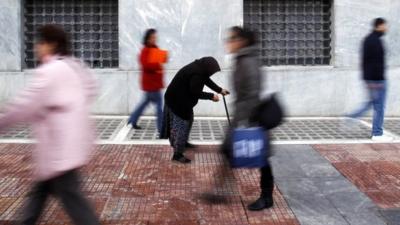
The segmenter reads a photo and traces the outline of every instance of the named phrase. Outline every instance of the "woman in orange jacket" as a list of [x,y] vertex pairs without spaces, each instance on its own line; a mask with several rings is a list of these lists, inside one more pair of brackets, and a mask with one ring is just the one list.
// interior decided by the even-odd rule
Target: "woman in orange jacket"
[[154,29],[148,29],[145,34],[143,41],[144,48],[142,50],[139,57],[139,62],[141,66],[141,85],[142,89],[145,93],[142,101],[131,115],[128,124],[131,124],[133,129],[142,129],[137,123],[140,117],[147,106],[151,103],[156,104],[157,125],[158,131],[160,131],[163,117],[162,108],[163,103],[162,98],[162,89],[164,88],[163,75],[163,64],[167,60],[163,61],[153,61],[154,56],[151,54],[156,54],[163,51],[159,49],[156,43],[157,41],[157,31]]

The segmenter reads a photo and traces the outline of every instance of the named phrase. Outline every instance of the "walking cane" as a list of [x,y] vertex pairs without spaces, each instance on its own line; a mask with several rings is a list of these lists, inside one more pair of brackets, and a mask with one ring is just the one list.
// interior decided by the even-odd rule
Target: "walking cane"
[[231,124],[230,118],[229,114],[226,101],[224,94],[223,96],[223,100],[225,108],[226,114],[228,121],[229,127]]

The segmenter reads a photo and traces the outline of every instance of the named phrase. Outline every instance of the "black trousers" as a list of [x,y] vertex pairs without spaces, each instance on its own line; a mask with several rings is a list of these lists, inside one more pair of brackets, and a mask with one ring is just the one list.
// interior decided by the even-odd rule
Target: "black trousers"
[[[261,196],[264,197],[272,198],[273,194],[274,186],[274,179],[272,169],[269,160],[267,160],[268,164],[260,169],[261,178],[260,180]],[[221,151],[225,157],[227,162],[228,162],[231,157],[231,153],[232,149],[230,142],[231,144],[231,136],[229,135],[232,131],[228,130],[228,134],[225,139],[221,147]]]
[[261,177],[260,183],[261,191],[261,196],[263,197],[272,198],[273,194],[274,186],[274,178],[272,173],[272,169],[270,165],[266,165],[268,166],[265,166],[260,169]]
[[67,172],[62,175],[52,179],[34,184],[32,189],[28,196],[27,204],[22,214],[21,224],[26,225],[34,225],[38,220],[45,206],[46,201],[50,194],[52,194],[60,199],[65,209],[76,225],[99,225],[100,223],[91,207],[81,191],[79,175],[78,171],[73,170],[68,172]]

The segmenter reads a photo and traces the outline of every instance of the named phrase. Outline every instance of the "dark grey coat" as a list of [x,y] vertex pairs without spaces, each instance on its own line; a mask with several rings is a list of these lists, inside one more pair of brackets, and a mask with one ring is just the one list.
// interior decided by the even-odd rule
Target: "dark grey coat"
[[[233,120],[222,146],[223,153],[229,158],[232,150],[231,141],[231,132],[235,127],[253,125],[248,123],[248,122],[254,109],[259,105],[261,101],[260,97],[262,89],[263,80],[259,61],[258,51],[256,47],[248,47],[240,50],[236,57],[235,66],[232,79],[235,95]],[[269,158],[273,153],[270,145],[270,150],[268,156]],[[269,135],[267,131],[266,133],[267,137]]]
[[237,55],[233,75],[233,85],[235,93],[236,93],[234,105],[234,118],[232,123],[233,127],[241,126],[242,125],[246,126],[251,114],[254,109],[260,102],[260,96],[262,89],[262,74],[260,70],[260,66],[258,52],[257,48],[253,47],[248,47],[240,50]]

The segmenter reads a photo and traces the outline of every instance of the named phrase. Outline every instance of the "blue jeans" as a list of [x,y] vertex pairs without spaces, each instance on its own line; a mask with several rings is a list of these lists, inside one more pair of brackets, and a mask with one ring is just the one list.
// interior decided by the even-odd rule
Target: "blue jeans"
[[[387,85],[385,81],[367,81],[368,90],[370,98],[366,104],[360,109],[354,113],[349,116],[355,118],[362,117],[372,106],[374,110],[373,121],[372,136],[379,136],[383,135],[383,129],[384,117],[385,105],[386,99]],[[368,85],[379,85],[379,87],[371,87]]]
[[144,97],[142,101],[131,115],[128,121],[128,124],[137,125],[139,118],[142,114],[145,109],[148,105],[148,104],[152,103],[156,105],[157,124],[157,128],[159,132],[161,132],[162,120],[163,119],[162,106],[163,104],[161,91],[157,92],[145,92]]

